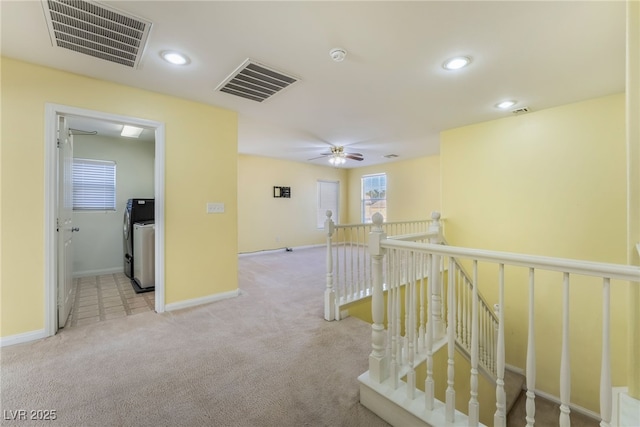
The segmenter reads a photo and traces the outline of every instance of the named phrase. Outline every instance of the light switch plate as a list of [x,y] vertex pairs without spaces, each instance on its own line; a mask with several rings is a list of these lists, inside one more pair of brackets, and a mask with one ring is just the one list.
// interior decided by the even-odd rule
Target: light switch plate
[[224,213],[225,210],[224,203],[216,202],[217,203],[209,202],[206,206],[207,213],[210,214],[220,213]]

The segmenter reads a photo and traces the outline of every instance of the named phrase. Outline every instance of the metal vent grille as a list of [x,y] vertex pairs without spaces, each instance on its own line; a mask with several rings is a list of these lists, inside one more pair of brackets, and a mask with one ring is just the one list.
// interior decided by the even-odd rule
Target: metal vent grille
[[216,87],[216,90],[222,92],[248,99],[259,102],[263,102],[300,79],[282,73],[264,65],[248,59],[235,70],[235,71]]
[[138,67],[151,27],[151,22],[130,15],[126,15],[119,11],[97,3],[83,0],[42,0],[49,31],[53,45],[98,58],[133,68]]

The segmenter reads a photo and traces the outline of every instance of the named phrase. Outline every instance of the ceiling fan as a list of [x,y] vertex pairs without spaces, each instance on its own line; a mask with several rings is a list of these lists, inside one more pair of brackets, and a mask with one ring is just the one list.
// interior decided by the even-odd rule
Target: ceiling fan
[[328,157],[328,161],[333,165],[340,165],[345,163],[347,158],[348,159],[359,161],[364,160],[362,153],[346,152],[343,146],[332,146],[330,152],[323,153],[318,157],[313,158],[308,160],[313,160],[324,157]]

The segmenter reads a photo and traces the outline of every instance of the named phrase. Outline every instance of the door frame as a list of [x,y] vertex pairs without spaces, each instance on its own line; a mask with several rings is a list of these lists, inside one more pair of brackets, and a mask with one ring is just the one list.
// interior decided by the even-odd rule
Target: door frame
[[160,313],[165,311],[164,243],[165,239],[164,201],[165,187],[165,126],[163,122],[103,112],[58,104],[45,103],[44,137],[45,151],[44,214],[44,283],[45,287],[44,298],[44,310],[45,332],[46,336],[53,336],[57,331],[57,236],[56,228],[57,208],[56,196],[57,192],[57,169],[56,128],[58,115],[80,117],[101,120],[142,127],[155,129],[155,160],[154,181],[155,217],[155,311]]

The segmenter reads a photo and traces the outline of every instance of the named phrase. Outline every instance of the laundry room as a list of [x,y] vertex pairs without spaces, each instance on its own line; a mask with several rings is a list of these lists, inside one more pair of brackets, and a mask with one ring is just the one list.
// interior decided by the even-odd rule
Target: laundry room
[[[85,324],[154,309],[153,282],[154,263],[153,256],[155,139],[153,130],[144,130],[136,137],[121,136],[123,125],[84,119],[71,119],[69,123],[73,137],[74,193],[73,225],[75,232],[73,238],[73,275],[74,287],[72,311],[65,325],[70,326]],[[140,256],[139,268],[144,267],[144,272],[139,270],[135,273],[144,279],[143,288],[131,281],[134,277],[132,258],[134,249],[131,244],[134,231],[134,222],[127,223],[127,203],[132,199],[146,201],[146,206],[141,206],[134,210],[136,226],[143,225],[145,229],[145,253]],[[95,185],[104,186],[99,191],[102,195],[95,198]],[[131,239],[127,242],[127,233],[131,233]],[[115,183],[115,188],[110,188],[110,183]],[[138,247],[143,248],[142,238]],[[96,182],[95,174],[101,175]]]

